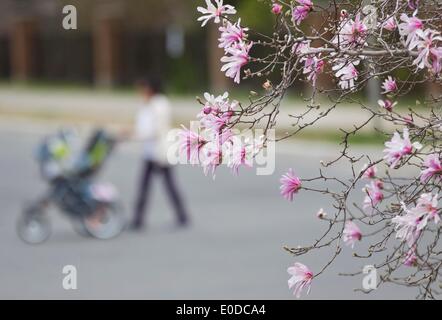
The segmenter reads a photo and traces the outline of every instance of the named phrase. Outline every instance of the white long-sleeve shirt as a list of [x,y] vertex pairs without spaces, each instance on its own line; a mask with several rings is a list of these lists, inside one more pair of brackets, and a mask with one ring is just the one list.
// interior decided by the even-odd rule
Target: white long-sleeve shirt
[[136,118],[135,133],[136,139],[144,141],[144,156],[146,160],[152,160],[164,165],[167,164],[167,150],[168,146],[167,135],[171,128],[171,110],[169,100],[163,95],[155,95],[145,104],[141,106]]

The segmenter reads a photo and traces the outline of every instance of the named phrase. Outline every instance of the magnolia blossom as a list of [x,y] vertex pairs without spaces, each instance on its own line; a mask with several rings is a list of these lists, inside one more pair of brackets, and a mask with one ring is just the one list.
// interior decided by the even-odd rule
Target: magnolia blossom
[[308,267],[301,263],[297,262],[286,270],[291,277],[288,281],[289,288],[294,290],[293,294],[298,298],[300,297],[302,290],[307,289],[307,294],[310,292],[311,284],[313,278],[313,274]]
[[428,61],[431,66],[431,70],[436,74],[440,74],[442,70],[442,47],[438,47],[436,48],[431,48],[430,51],[429,59]]
[[197,116],[200,120],[201,126],[209,130],[219,133],[226,127],[230,120],[233,115],[234,110],[238,102],[234,101],[230,104],[228,97],[228,93],[224,93],[224,94],[216,97],[207,93],[204,94],[206,101],[202,110]]
[[362,178],[367,179],[373,179],[376,177],[377,171],[377,167],[374,165],[369,166],[368,164],[365,164],[363,168],[362,167],[361,172],[363,172]]
[[254,43],[247,44],[243,42],[240,42],[225,50],[228,55],[221,58],[221,62],[225,63],[221,69],[222,72],[226,72],[226,77],[233,78],[235,83],[240,83],[241,71],[242,67],[248,63],[250,58],[249,52]]
[[202,21],[202,28],[213,18],[215,23],[220,23],[222,15],[231,15],[236,14],[236,10],[233,6],[229,5],[223,5],[223,0],[215,0],[216,7],[211,0],[206,0],[207,8],[201,7],[197,8],[198,12],[204,14],[196,20]]
[[199,158],[201,150],[208,141],[200,135],[188,129],[184,126],[182,126],[183,129],[179,132],[180,146],[180,152],[186,154],[188,160],[191,164],[195,164],[199,163]]
[[272,7],[272,11],[275,15],[279,15],[282,11],[283,7],[281,4],[277,3],[273,3]]
[[413,124],[413,120],[414,122],[412,114],[408,114],[410,115],[405,115],[401,117],[404,122],[410,125]]
[[307,80],[311,81],[313,86],[315,87],[317,78],[320,73],[322,73],[325,65],[325,61],[321,58],[321,54],[312,54],[315,49],[310,47],[311,40],[304,41],[295,43],[292,47],[292,52],[297,55],[301,55],[300,61],[304,62],[303,74],[307,74]]
[[362,235],[361,231],[357,225],[353,222],[349,220],[345,224],[345,226],[343,232],[343,240],[346,244],[351,246],[353,249],[356,242],[356,241],[360,241],[362,237]]
[[362,22],[360,14],[357,14],[354,21],[350,20],[344,26],[341,31],[341,35],[342,35],[345,42],[349,45],[360,45],[365,43],[365,39],[367,30],[367,26]]
[[417,9],[419,4],[419,0],[408,0],[408,7],[413,10],[416,10]]
[[365,45],[366,41],[367,32],[368,28],[361,19],[360,14],[357,14],[354,20],[350,18],[347,18],[347,15],[341,15],[342,20],[339,28],[338,33],[331,41],[336,45],[338,45],[343,48],[353,48],[357,46],[361,46]]
[[406,266],[410,267],[415,265],[417,260],[416,251],[416,245],[415,245],[410,248],[405,256],[405,258],[403,264]]
[[312,1],[310,0],[295,0],[301,5],[296,6],[293,10],[292,15],[293,21],[298,25],[306,18],[312,9],[313,5]]
[[435,73],[439,73],[441,68],[440,66],[441,64],[440,62],[442,58],[442,48],[438,48],[436,45],[436,41],[442,41],[442,37],[435,31],[430,29],[426,29],[425,31],[419,29],[416,32],[417,37],[416,46],[419,52],[418,56],[416,58],[413,62],[419,69],[432,68]]
[[427,168],[421,172],[420,181],[425,184],[428,180],[434,176],[437,176],[438,181],[442,180],[442,166],[439,155],[435,154],[432,154],[427,157],[423,163],[423,166]]
[[200,164],[203,168],[204,173],[205,175],[212,174],[213,178],[215,178],[215,172],[218,166],[222,164],[223,158],[222,144],[217,143],[217,141],[212,141],[207,143],[204,148],[202,154],[200,158]]
[[396,91],[398,88],[397,84],[395,79],[394,79],[390,76],[388,76],[385,80],[382,85],[382,87],[384,90],[383,94],[384,94]]
[[301,182],[300,178],[295,175],[292,169],[288,169],[290,170],[284,175],[282,177],[280,180],[281,185],[280,187],[282,196],[288,200],[291,201],[293,200],[294,194],[296,194],[301,187]]
[[229,94],[230,93],[226,92],[222,95],[216,96],[212,95],[208,92],[204,93],[204,97],[206,101],[203,108],[201,112],[198,116],[199,118],[212,113],[217,113],[221,111],[226,111],[229,105]]
[[237,23],[233,24],[231,22],[227,21],[225,25],[220,27],[219,30],[221,32],[221,36],[219,39],[219,43],[220,41],[219,47],[225,49],[230,47],[236,43],[243,42],[246,38],[247,37],[246,33],[248,30],[248,28],[243,28],[240,26],[241,20],[240,18]]
[[312,86],[315,88],[318,75],[322,72],[325,64],[324,60],[320,59],[319,56],[310,56],[312,57],[307,57],[304,62],[304,65],[303,74],[307,74],[307,80],[308,80],[312,82]]
[[384,198],[383,192],[382,191],[383,187],[383,183],[379,180],[374,180],[376,181],[373,181],[362,189],[366,194],[366,196],[363,203],[363,208],[366,209],[374,209]]
[[396,21],[395,17],[390,17],[384,22],[383,27],[385,29],[389,31],[393,31],[397,29],[398,26]]
[[398,132],[395,132],[391,140],[385,143],[386,148],[382,151],[387,154],[383,157],[391,168],[397,167],[396,166],[402,158],[403,156],[412,154],[414,148],[418,150],[422,148],[421,144],[417,142],[411,143],[409,137],[409,133],[408,128],[405,127],[403,130],[403,139]]
[[245,139],[244,144],[240,139],[236,139],[230,147],[229,152],[229,156],[228,167],[232,169],[232,173],[235,175],[239,175],[239,167],[244,166],[250,168],[253,166],[253,159],[254,157],[260,149],[259,143],[254,142],[249,139]]
[[412,214],[408,214],[401,216],[398,215],[391,220],[395,227],[396,234],[396,238],[402,241],[406,241],[409,246],[412,246],[416,244],[416,242],[420,235],[420,231],[417,229],[417,225],[419,222],[419,218]]
[[408,17],[404,12],[400,17],[400,21],[404,21],[398,25],[398,28],[400,35],[406,38],[405,42],[405,46],[410,50],[413,50],[417,45],[416,38],[416,34],[417,30],[423,29],[424,24],[423,23],[420,19],[414,16],[410,17]]
[[407,242],[409,246],[415,245],[418,238],[430,219],[432,219],[437,224],[440,220],[437,207],[438,203],[438,195],[433,195],[429,193],[421,195],[417,202],[416,206],[410,210],[403,203],[402,205],[403,209],[406,214],[402,216],[397,216],[392,219],[392,223],[395,224],[396,238],[400,239]]
[[[297,55],[307,55],[311,50],[311,46],[310,48],[311,41],[309,40],[304,40],[306,41],[296,42],[292,47],[292,53],[293,53]],[[304,57],[300,58],[303,59],[307,59]]]
[[383,100],[378,100],[378,105],[390,112],[392,112],[394,107],[397,105],[397,102],[393,102],[387,99]]
[[336,71],[335,76],[340,79],[339,84],[340,88],[346,90],[352,90],[355,86],[355,82],[358,78],[358,74],[359,74],[355,66],[359,64],[359,61],[348,62],[342,61],[336,65],[332,67],[332,70]]
[[200,122],[202,126],[208,129],[212,130],[216,132],[220,132],[224,127],[226,127],[231,117],[231,113],[226,112],[219,115],[215,115],[211,113],[201,118]]
[[404,209],[409,213],[419,217],[418,225],[417,226],[418,230],[424,229],[428,222],[428,220],[433,220],[435,224],[439,224],[440,218],[438,213],[439,209],[437,208],[438,204],[438,194],[434,195],[430,193],[425,193],[420,196],[415,207],[411,209]]

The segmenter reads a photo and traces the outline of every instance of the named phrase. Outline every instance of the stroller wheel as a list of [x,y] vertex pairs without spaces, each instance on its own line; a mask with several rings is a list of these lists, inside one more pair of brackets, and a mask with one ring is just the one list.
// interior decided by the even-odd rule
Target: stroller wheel
[[121,210],[115,205],[104,205],[96,210],[96,212],[89,216],[84,218],[84,227],[90,235],[94,237],[94,238],[106,240],[117,236],[123,231],[125,224],[125,220]]
[[43,242],[47,240],[51,233],[51,229],[49,221],[47,217],[39,210],[28,210],[23,213],[19,219],[17,225],[17,231],[20,238],[24,241],[30,244],[38,244]]

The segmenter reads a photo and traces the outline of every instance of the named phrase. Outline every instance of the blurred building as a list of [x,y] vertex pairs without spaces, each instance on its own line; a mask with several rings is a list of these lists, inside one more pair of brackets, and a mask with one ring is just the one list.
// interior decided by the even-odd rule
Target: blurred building
[[[224,77],[219,77],[219,52],[206,44],[216,41],[217,34],[201,28],[195,23],[196,13],[194,1],[171,0],[0,0],[0,78],[21,81],[33,80],[42,81],[58,81],[92,83],[101,86],[106,86],[130,84],[138,76],[149,73],[161,74],[182,90],[208,86],[222,87],[225,83]],[[65,30],[61,24],[65,15],[62,10],[65,5],[73,5],[77,8],[78,30]],[[209,62],[217,60],[217,64]]]

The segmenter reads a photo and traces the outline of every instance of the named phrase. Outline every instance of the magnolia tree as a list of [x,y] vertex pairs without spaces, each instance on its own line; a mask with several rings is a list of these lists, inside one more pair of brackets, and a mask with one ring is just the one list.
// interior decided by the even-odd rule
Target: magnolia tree
[[[442,249],[439,242],[441,232],[439,215],[441,210],[439,203],[442,177],[441,153],[442,149],[442,127],[441,96],[419,97],[420,105],[405,111],[395,105],[419,84],[432,82],[440,86],[442,65],[442,37],[439,32],[442,24],[442,4],[440,0],[417,1],[403,0],[352,1],[270,0],[264,1],[275,17],[275,22],[268,34],[258,33],[244,26],[234,7],[219,0],[206,0],[205,6],[196,8],[202,15],[198,18],[203,27],[210,23],[219,25],[219,45],[226,53],[221,59],[221,71],[237,84],[244,80],[254,78],[260,79],[265,90],[260,94],[252,91],[249,100],[246,104],[230,100],[228,93],[218,96],[206,93],[201,101],[202,109],[198,116],[198,131],[183,128],[181,132],[181,149],[191,162],[200,164],[207,173],[214,174],[218,166],[225,162],[236,174],[242,166],[251,166],[255,156],[271,142],[288,138],[318,124],[343,103],[352,102],[369,115],[362,123],[355,123],[351,130],[343,131],[341,150],[334,160],[318,164],[318,175],[313,177],[298,177],[291,168],[280,180],[282,197],[290,201],[302,197],[302,192],[316,192],[330,197],[334,210],[328,214],[321,210],[317,214],[320,222],[326,224],[326,230],[310,245],[284,248],[299,260],[287,270],[291,277],[287,283],[297,297],[334,263],[343,250],[354,250],[354,246],[361,241],[367,242],[367,252],[352,254],[357,259],[377,259],[375,266],[380,276],[380,284],[389,283],[415,288],[419,298],[435,298],[441,288]],[[297,81],[307,81],[312,89],[303,109],[292,115],[294,129],[280,138],[270,134],[277,127],[280,104],[288,89]],[[385,145],[378,148],[385,154],[377,159],[365,155],[353,155],[349,139],[377,119],[387,122],[393,130],[384,133],[386,137]],[[383,96],[375,106],[354,98],[372,79],[378,83]],[[330,256],[318,270],[312,270],[301,262],[303,255],[315,253],[329,248]],[[245,127],[250,129],[261,128],[264,134],[258,139],[236,139],[235,130]],[[328,171],[342,161],[351,169],[352,175],[345,178],[328,175]],[[334,79],[334,88],[322,88],[317,78],[324,75]],[[352,193],[358,193],[366,199],[360,204],[350,202],[349,198]],[[319,15],[321,23],[313,26],[305,21],[311,15]],[[316,104],[319,97],[325,97],[329,103]],[[357,186],[361,181],[366,184],[362,191]],[[262,52],[260,57],[253,52]]]

